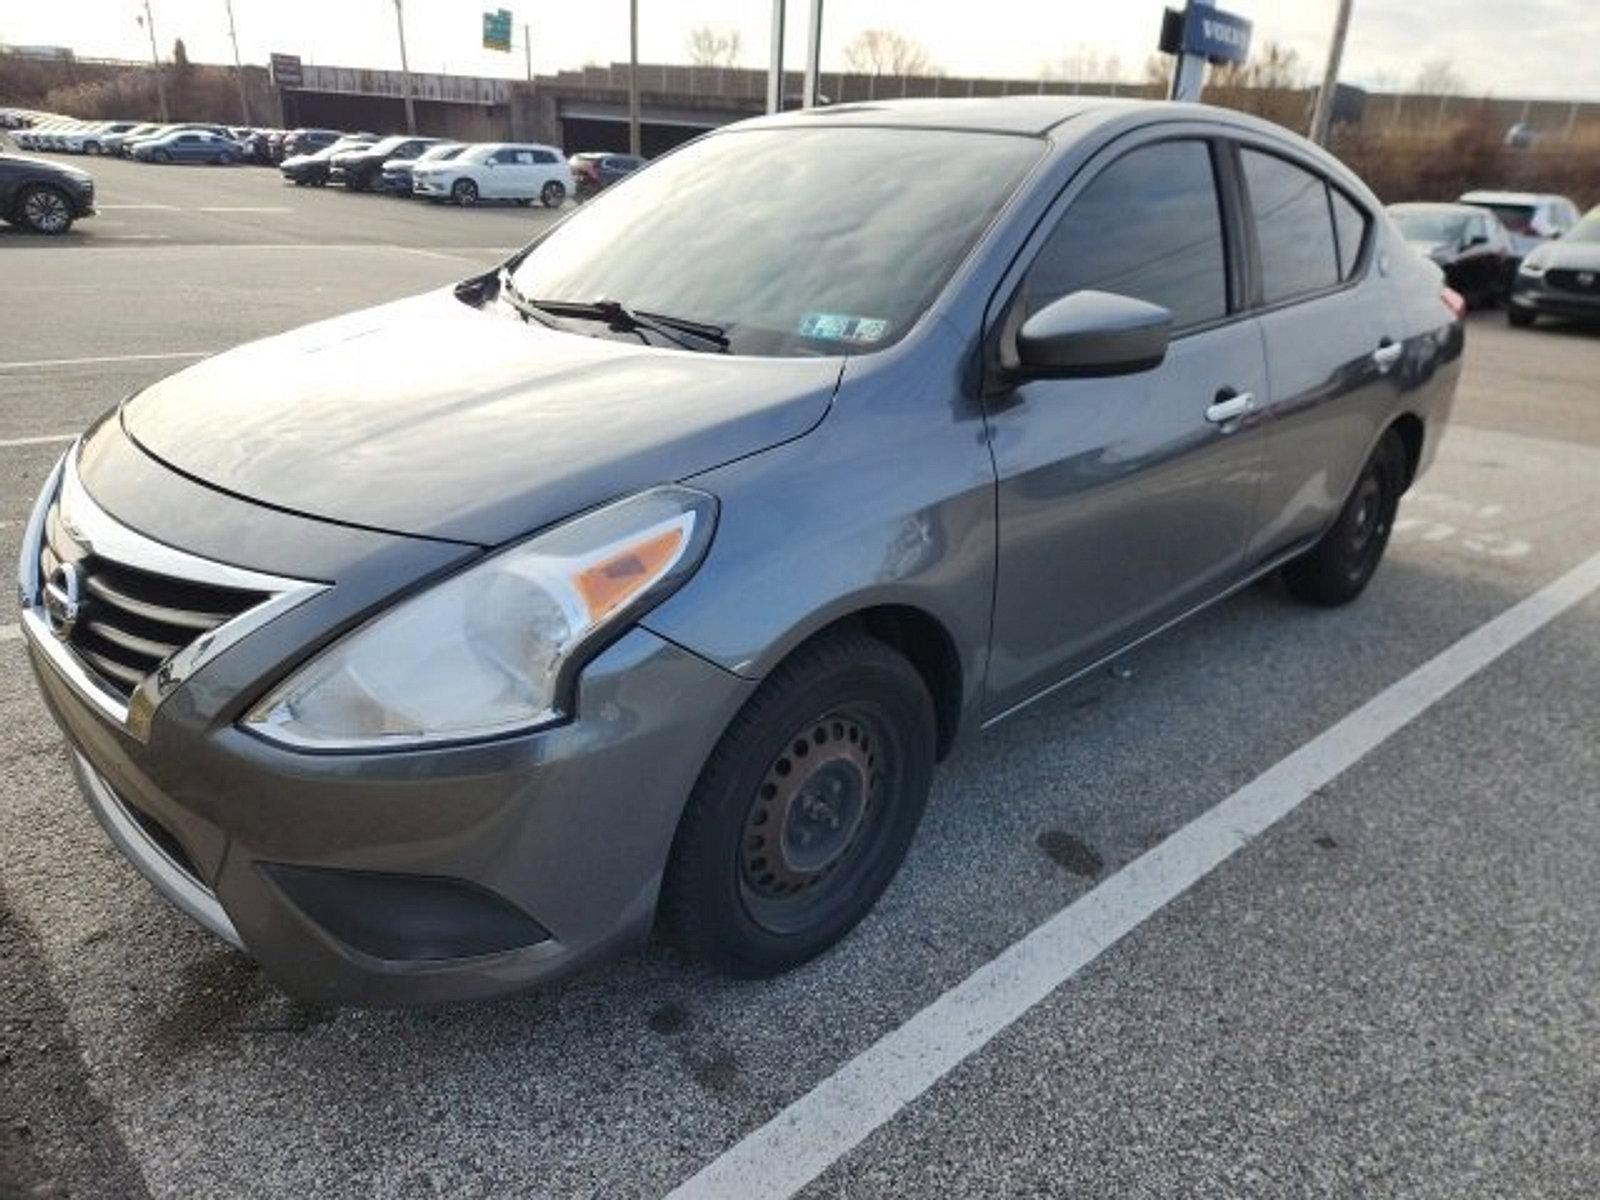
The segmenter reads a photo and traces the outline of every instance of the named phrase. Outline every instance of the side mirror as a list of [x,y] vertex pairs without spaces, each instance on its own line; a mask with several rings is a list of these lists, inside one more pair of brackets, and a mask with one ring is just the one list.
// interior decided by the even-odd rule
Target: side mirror
[[1172,313],[1164,307],[1113,293],[1085,290],[1058,299],[1027,318],[1017,333],[1017,373],[1023,376],[1052,378],[1110,376],[1136,373],[1157,367],[1165,358],[1173,322]]

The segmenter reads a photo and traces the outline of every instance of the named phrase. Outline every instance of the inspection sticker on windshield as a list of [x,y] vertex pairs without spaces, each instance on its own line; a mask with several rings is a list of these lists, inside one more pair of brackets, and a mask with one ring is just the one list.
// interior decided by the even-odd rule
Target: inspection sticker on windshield
[[799,331],[801,336],[819,340],[871,343],[880,340],[888,330],[888,321],[884,319],[868,318],[844,314],[808,313],[802,317]]

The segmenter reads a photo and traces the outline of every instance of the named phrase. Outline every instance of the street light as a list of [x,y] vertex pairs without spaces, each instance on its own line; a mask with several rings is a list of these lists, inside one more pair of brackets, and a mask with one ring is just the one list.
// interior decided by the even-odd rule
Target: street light
[[236,74],[243,124],[248,128],[252,123],[249,105],[242,68],[235,23],[232,0],[224,0],[235,61]]
[[170,121],[164,85],[162,69],[159,57],[152,13],[149,0],[144,0],[144,15],[136,15],[136,21],[147,30],[149,37],[157,91],[159,115],[160,121],[164,124]]
[[401,63],[402,85],[407,130],[408,134],[414,134],[416,130],[412,83],[407,56],[402,0],[394,0],[397,24]]

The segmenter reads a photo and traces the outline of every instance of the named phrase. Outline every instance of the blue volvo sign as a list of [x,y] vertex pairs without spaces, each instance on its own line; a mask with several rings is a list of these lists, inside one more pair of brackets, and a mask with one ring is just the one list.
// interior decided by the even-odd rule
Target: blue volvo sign
[[1187,11],[1183,29],[1182,52],[1204,58],[1213,63],[1242,63],[1248,56],[1252,27],[1249,20],[1216,8],[1190,5]]

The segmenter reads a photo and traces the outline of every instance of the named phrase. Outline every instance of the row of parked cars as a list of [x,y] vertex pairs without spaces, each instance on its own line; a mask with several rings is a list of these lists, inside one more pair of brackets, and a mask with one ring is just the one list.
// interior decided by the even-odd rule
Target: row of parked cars
[[528,205],[537,201],[553,209],[571,198],[582,200],[644,165],[644,158],[603,152],[581,153],[565,159],[556,147],[535,143],[489,142],[467,143],[440,138],[394,135],[386,137],[322,130],[305,132],[279,169],[286,180],[298,186],[341,185],[352,191],[379,191],[471,206],[484,201],[508,201]]
[[1500,191],[1470,191],[1453,203],[1403,203],[1389,206],[1388,212],[1410,245],[1443,269],[1448,284],[1474,306],[1505,303],[1509,323],[1522,328],[1533,324],[1541,314],[1581,319],[1600,319],[1600,206],[1583,216],[1573,201],[1561,195]]

